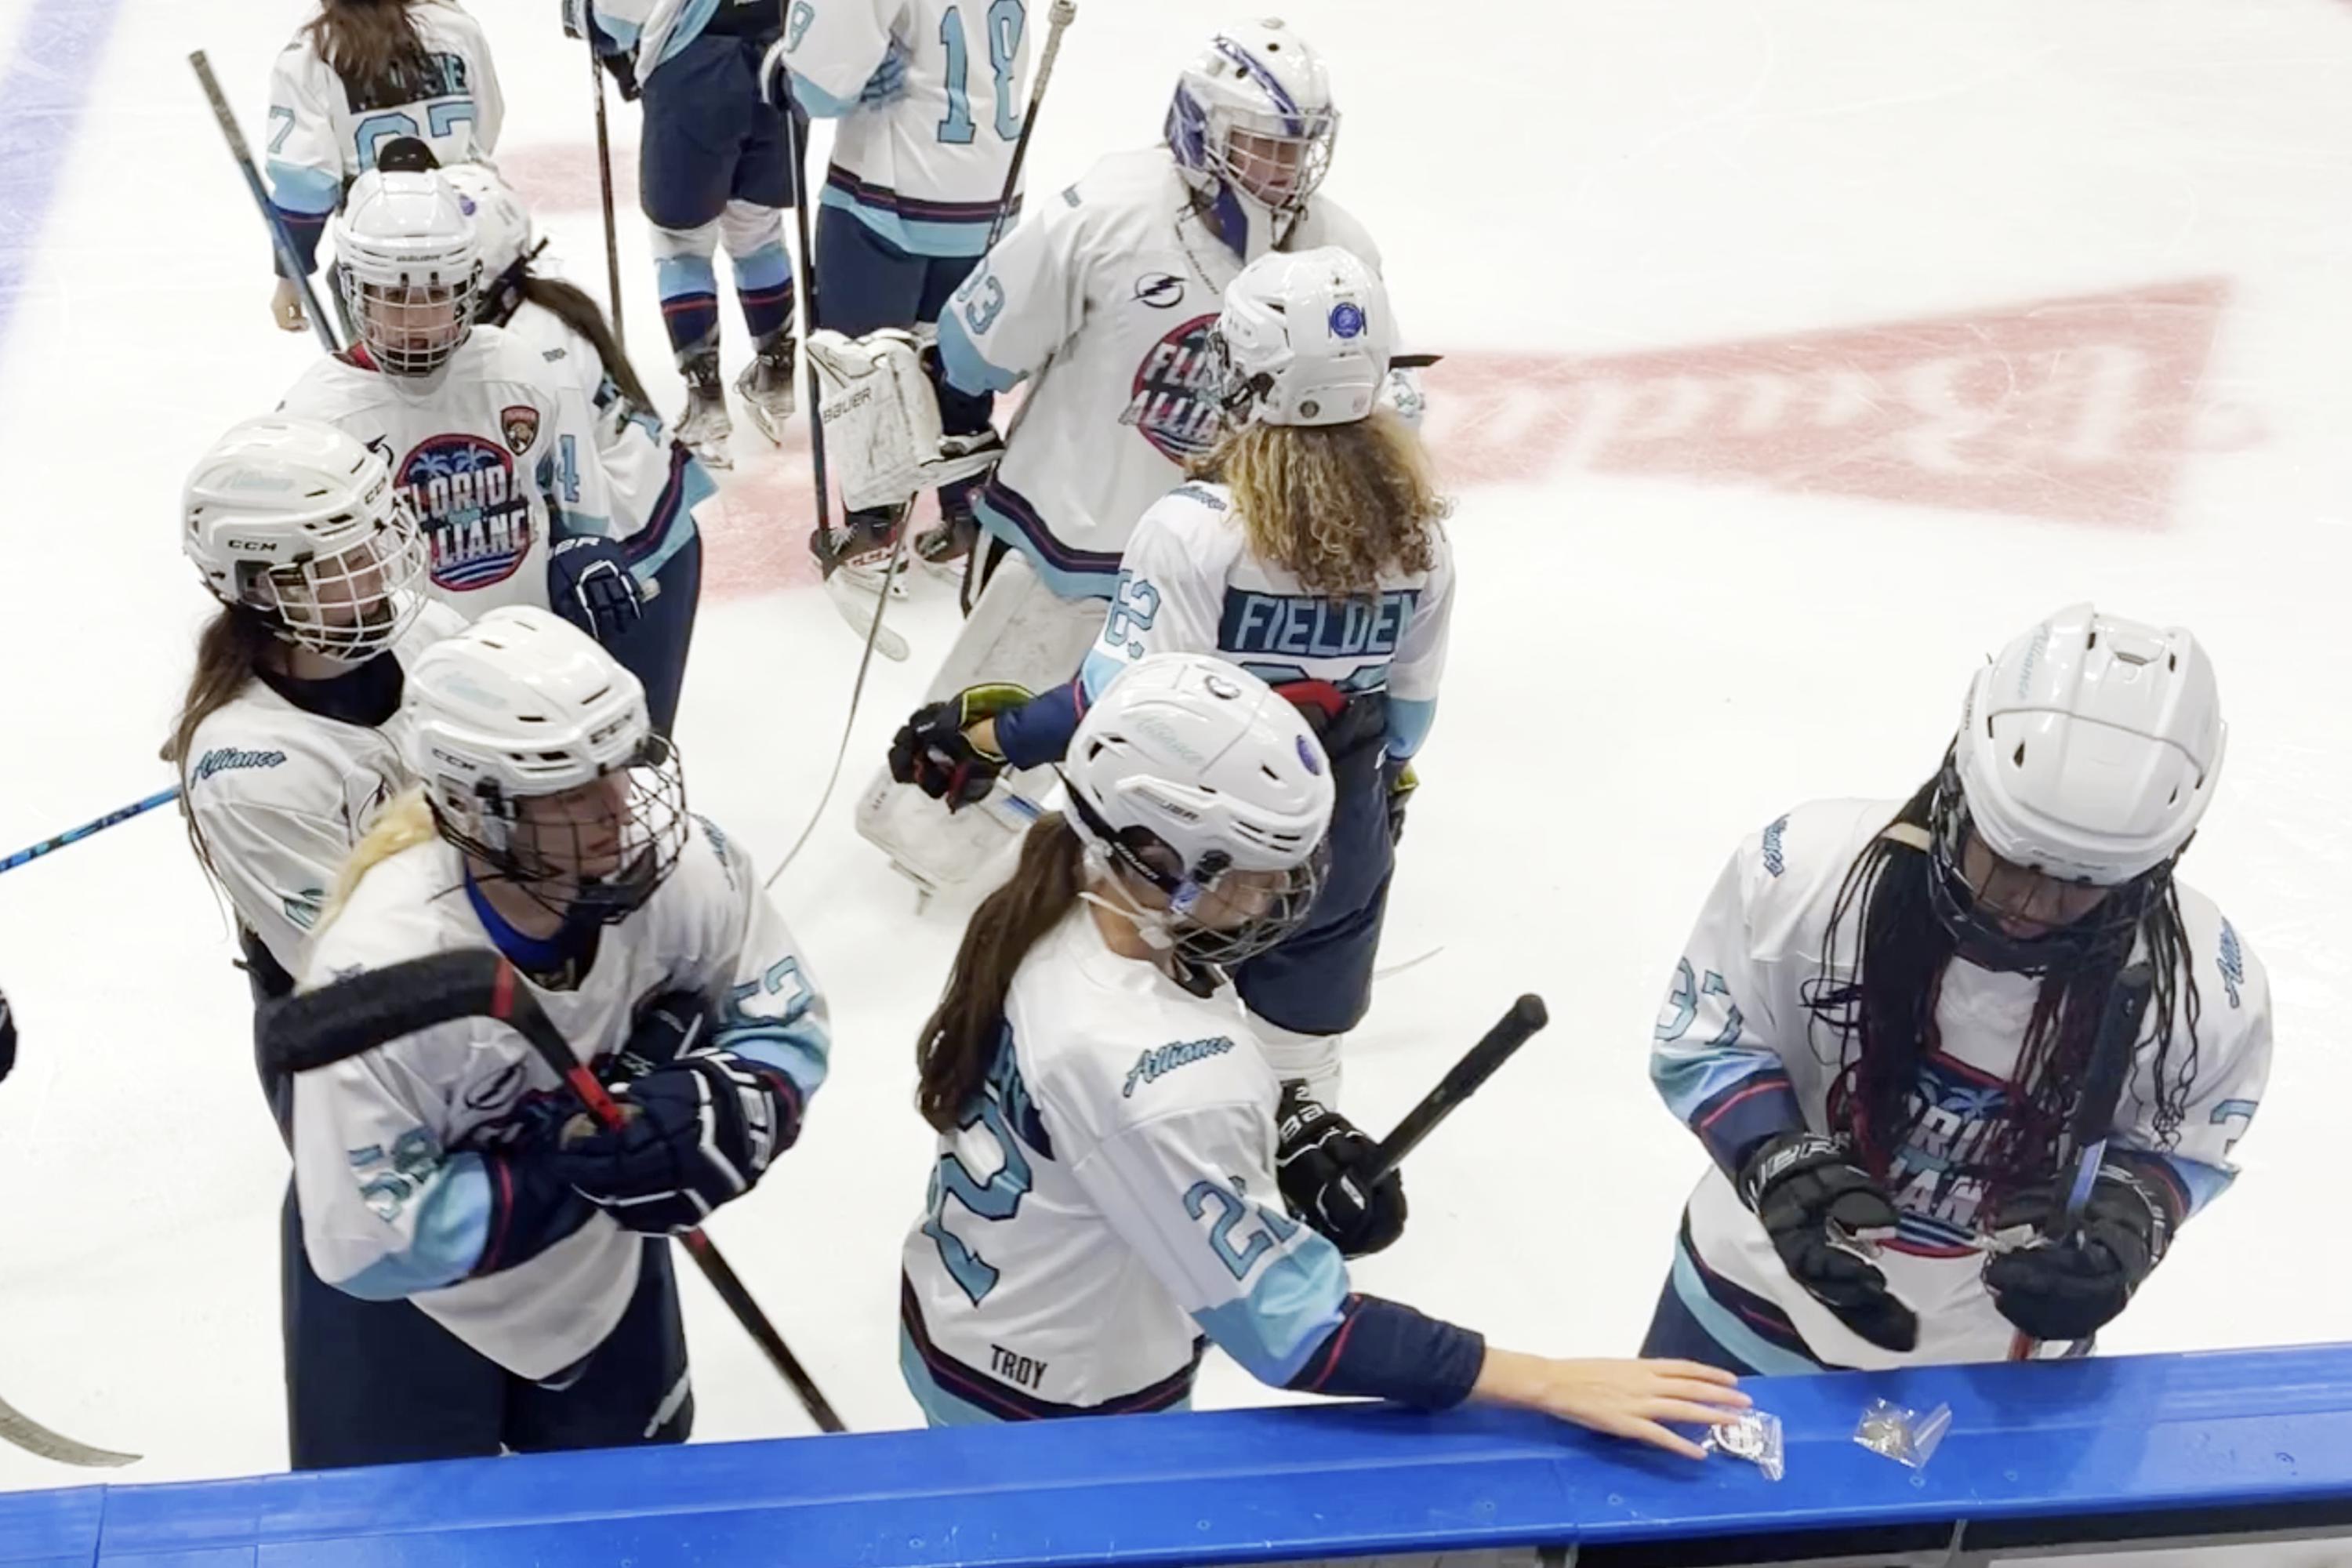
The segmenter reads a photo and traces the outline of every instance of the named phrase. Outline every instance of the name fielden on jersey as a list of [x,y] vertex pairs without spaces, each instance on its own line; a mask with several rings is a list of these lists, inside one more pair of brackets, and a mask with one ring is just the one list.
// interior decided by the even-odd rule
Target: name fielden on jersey
[[1171,330],[1147,353],[1139,367],[1120,424],[1134,427],[1162,455],[1180,464],[1209,450],[1221,431],[1220,374],[1209,340],[1217,317],[1212,312],[1193,317]]
[[469,433],[442,433],[427,437],[393,466],[400,492],[414,510],[429,544],[431,581],[441,589],[460,592],[488,587],[509,578],[529,553],[533,538],[529,494],[517,480],[510,454],[495,441]]

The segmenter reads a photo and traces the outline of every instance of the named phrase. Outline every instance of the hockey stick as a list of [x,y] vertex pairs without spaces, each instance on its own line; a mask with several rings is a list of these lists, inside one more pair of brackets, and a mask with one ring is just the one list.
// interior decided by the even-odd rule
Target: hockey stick
[[[488,949],[443,952],[368,972],[268,1005],[261,1022],[265,1059],[279,1070],[299,1074],[368,1052],[392,1039],[458,1018],[482,1016],[503,1022],[523,1037],[602,1125],[614,1128],[623,1121],[623,1111],[560,1033],[508,961]],[[829,1434],[846,1430],[834,1408],[710,1239],[698,1226],[678,1237],[728,1307],[793,1389],[815,1425]]]
[[155,794],[9,855],[0,861],[0,872],[5,872],[154,808],[172,803],[179,797],[180,790],[175,786]]
[[622,291],[604,81],[593,29],[583,27],[594,95],[594,124],[604,231],[608,264],[608,293],[614,340],[626,350],[622,316]]
[[1462,1103],[1471,1097],[1528,1039],[1549,1024],[1548,1009],[1539,996],[1525,994],[1469,1050],[1376,1147],[1369,1169],[1349,1173],[1367,1191],[1385,1178]]
[[257,171],[247,144],[204,52],[199,48],[188,57],[232,155],[270,233],[274,247],[287,276],[299,289],[307,316],[328,353],[336,354],[342,348],[319,306],[305,269]]
[[[2143,960],[2126,966],[2117,976],[2109,992],[2093,1045],[2085,1079],[2069,1123],[2069,1143],[2078,1153],[2063,1209],[2044,1232],[2051,1240],[2062,1240],[2071,1235],[2089,1200],[2103,1163],[2114,1121],[2134,1061],[2137,1037],[2153,990],[2153,972]],[[2033,1360],[2041,1342],[2021,1331],[2013,1337],[2009,1360]]]
[[98,1448],[61,1436],[26,1416],[5,1401],[0,1401],[0,1439],[35,1456],[67,1465],[87,1468],[116,1468],[137,1462],[142,1456]]

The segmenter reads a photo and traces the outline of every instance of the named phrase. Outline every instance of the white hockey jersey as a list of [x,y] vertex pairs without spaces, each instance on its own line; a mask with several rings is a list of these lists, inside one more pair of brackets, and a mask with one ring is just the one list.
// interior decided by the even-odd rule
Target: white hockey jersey
[[[569,1104],[562,1081],[518,1033],[489,1020],[466,1018],[412,1035],[295,1079],[292,1141],[307,1254],[321,1279],[366,1299],[407,1298],[481,1353],[523,1377],[544,1378],[586,1356],[615,1326],[636,1283],[641,1241],[599,1212],[564,1239],[508,1268],[469,1278],[485,1251],[494,1204],[481,1152],[513,1142],[551,1096]],[[807,1103],[824,1079],[829,1051],[825,1007],[790,931],[764,893],[749,855],[698,816],[677,868],[643,907],[603,931],[592,968],[573,991],[530,989],[583,1063],[622,1048],[639,1004],[673,988],[699,990],[724,1011],[713,1041],[785,1072]],[[463,887],[460,853],[438,837],[386,858],[365,875],[344,908],[317,932],[300,979],[305,987],[435,952],[490,944]]]
[[379,371],[360,346],[316,362],[287,395],[280,410],[331,422],[385,456],[395,483],[413,505],[430,548],[432,590],[469,618],[508,603],[549,608],[548,558],[552,539],[611,532],[611,505],[589,405],[573,378],[551,367],[527,344],[493,327],[477,325],[442,369],[431,377],[394,376]]
[[507,323],[505,331],[537,352],[551,374],[568,384],[592,413],[595,445],[610,498],[612,535],[626,544],[632,573],[647,583],[696,532],[695,509],[718,491],[703,464],[669,434],[656,412],[628,400],[607,374],[594,344],[547,308],[525,300]]
[[[332,887],[341,863],[384,804],[414,783],[403,756],[409,720],[397,704],[380,726],[346,721],[305,710],[257,678],[199,723],[182,765],[183,799],[209,853],[215,874],[244,926],[254,932],[289,974],[299,973],[301,948]],[[391,651],[404,670],[433,642],[463,627],[464,618],[445,605],[428,603]]]
[[1026,0],[792,0],[782,39],[795,99],[814,114],[838,120],[823,205],[847,212],[905,253],[922,256],[976,257],[983,252],[1023,120],[1029,45]]
[[1275,684],[1323,680],[1349,692],[1386,691],[1393,753],[1409,756],[1427,730],[1445,658],[1453,588],[1452,552],[1441,531],[1432,569],[1385,576],[1377,596],[1339,601],[1307,591],[1293,573],[1256,557],[1225,485],[1197,480],[1170,491],[1143,514],[1127,545],[1101,636],[1086,658],[1082,679],[1090,702],[1129,665],[1158,652],[1215,653]]
[[307,26],[280,52],[273,67],[265,157],[273,203],[290,214],[324,215],[338,209],[347,183],[373,166],[381,143],[397,136],[415,137],[427,142],[442,164],[488,161],[498,146],[505,104],[480,26],[454,0],[412,0],[407,7],[431,65],[431,79],[414,85],[416,96],[398,101],[364,100],[320,58]]
[[[1765,1231],[1719,1168],[1711,1168],[1690,1200],[1673,1277],[1678,1296],[1718,1342],[1766,1373],[1815,1370],[1772,1336],[1791,1323],[1814,1358],[1833,1366],[1864,1368],[2003,1359],[2015,1332],[1981,1284],[1984,1184],[1954,1154],[1969,1149],[1988,1119],[2001,1115],[2040,979],[1990,971],[1954,959],[1937,996],[1937,1042],[1917,1091],[1926,1103],[1913,1141],[1895,1157],[1887,1185],[1904,1216],[1898,1235],[1876,1258],[1891,1289],[1919,1316],[1918,1343],[1908,1354],[1883,1350],[1860,1338],[1790,1279]],[[1747,838],[1716,885],[1686,949],[1654,1034],[1651,1075],[1672,1110],[1702,1134],[1780,1096],[1816,1131],[1842,1130],[1832,1101],[1842,1041],[1807,1004],[1854,974],[1859,931],[1844,930],[1825,972],[1822,945],[1842,881],[1858,854],[1895,816],[1898,802],[1836,800],[1807,804]],[[2270,999],[2264,972],[2232,928],[2207,899],[2182,886],[2178,894],[2202,1013],[2193,1043],[2177,1024],[2168,1070],[2194,1067],[2184,1120],[2168,1140],[2156,1127],[2155,1042],[2145,1041],[2116,1121],[2110,1150],[2173,1186],[2187,1215],[2216,1197],[2235,1176],[2230,1155],[2262,1098],[2271,1054]]]
[[1330,1242],[1286,1215],[1275,1177],[1276,1081],[1230,991],[1199,999],[1147,964],[1112,953],[1083,903],[1024,958],[1009,990],[1004,1033],[986,1088],[961,1131],[940,1136],[927,1209],[904,1243],[908,1338],[930,1382],[968,1405],[1011,1417],[1167,1407],[1187,1396],[1202,1332],[1266,1383],[1287,1382],[1339,1322],[1348,1287],[1345,1267]]
[[[1242,269],[1242,259],[1209,229],[1164,145],[1107,156],[1071,187],[1039,200],[961,286],[940,319],[940,356],[950,381],[968,392],[1000,391],[1036,376],[1011,429],[1006,456],[973,500],[982,527],[1028,555],[1043,580],[1064,598],[1112,595],[1121,552],[1143,510],[1183,479],[1183,464],[1207,452],[1221,432],[1217,371],[1207,344],[1226,288]],[[1287,250],[1337,244],[1379,271],[1380,255],[1360,226],[1333,201],[1318,196],[1288,237]]]

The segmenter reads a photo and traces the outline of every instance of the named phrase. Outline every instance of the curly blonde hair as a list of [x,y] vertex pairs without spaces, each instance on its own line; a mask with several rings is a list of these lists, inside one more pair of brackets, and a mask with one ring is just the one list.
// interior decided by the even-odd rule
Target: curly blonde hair
[[1374,595],[1384,574],[1427,572],[1434,567],[1440,537],[1437,523],[1451,511],[1451,501],[1436,490],[1424,451],[1415,433],[1392,413],[1383,408],[1366,419],[1326,427],[1247,424],[1227,433],[1193,471],[1227,485],[1255,554],[1295,574],[1308,590],[1335,600]]

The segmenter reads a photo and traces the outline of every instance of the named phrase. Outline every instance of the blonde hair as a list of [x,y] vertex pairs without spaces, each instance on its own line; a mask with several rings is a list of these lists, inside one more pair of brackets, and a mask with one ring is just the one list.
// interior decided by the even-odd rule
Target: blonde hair
[[1322,427],[1249,424],[1229,432],[1194,469],[1196,476],[1215,479],[1229,487],[1253,552],[1296,575],[1309,591],[1335,599],[1375,595],[1383,574],[1426,572],[1435,566],[1440,521],[1452,503],[1436,490],[1424,451],[1415,433],[1391,412],[1382,408],[1365,420]]
[[411,788],[388,802],[340,867],[334,889],[313,933],[313,940],[338,917],[367,873],[383,861],[404,850],[436,838],[439,829],[421,785]]

